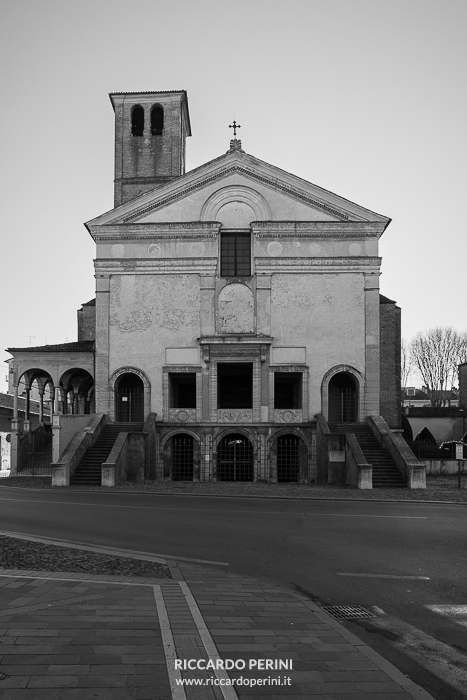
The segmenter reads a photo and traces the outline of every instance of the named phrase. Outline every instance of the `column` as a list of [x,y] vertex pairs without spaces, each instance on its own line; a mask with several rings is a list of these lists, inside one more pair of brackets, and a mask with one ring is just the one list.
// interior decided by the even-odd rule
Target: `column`
[[18,410],[18,385],[14,384],[13,405],[13,417],[11,421],[11,432],[10,455],[10,475],[17,474],[18,462],[19,421]]

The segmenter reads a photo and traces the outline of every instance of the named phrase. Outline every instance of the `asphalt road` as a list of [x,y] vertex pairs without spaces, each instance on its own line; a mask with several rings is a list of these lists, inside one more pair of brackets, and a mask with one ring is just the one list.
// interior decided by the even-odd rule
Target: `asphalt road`
[[[326,605],[360,605],[382,611],[374,621],[347,623],[353,631],[439,698],[467,697],[467,508],[462,505],[443,505],[408,502],[401,503],[358,501],[288,501],[267,499],[166,496],[147,494],[31,490],[4,488],[0,490],[0,530],[15,532],[162,554],[228,563],[230,571],[274,580],[296,588]],[[454,679],[450,670],[457,668],[460,675]]]

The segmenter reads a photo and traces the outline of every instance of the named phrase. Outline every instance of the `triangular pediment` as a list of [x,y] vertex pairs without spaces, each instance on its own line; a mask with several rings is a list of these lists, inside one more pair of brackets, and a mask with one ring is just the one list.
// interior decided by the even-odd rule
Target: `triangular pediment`
[[238,149],[229,151],[224,155],[193,170],[171,182],[138,197],[87,223],[89,231],[101,226],[113,225],[210,222],[219,220],[225,227],[249,225],[252,221],[339,222],[377,222],[387,226],[390,219],[362,207],[348,200],[256,158]]

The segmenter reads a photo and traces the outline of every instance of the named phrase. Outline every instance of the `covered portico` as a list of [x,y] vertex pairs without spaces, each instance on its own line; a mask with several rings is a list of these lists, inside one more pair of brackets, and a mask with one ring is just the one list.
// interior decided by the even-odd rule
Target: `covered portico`
[[[9,391],[13,396],[13,413],[11,427],[11,473],[15,473],[20,465],[20,455],[19,446],[20,436],[31,431],[30,414],[30,405],[32,398],[39,402],[39,430],[46,424],[52,424],[52,415],[57,414],[89,414],[94,412],[94,341],[78,341],[78,342],[22,348],[7,348],[12,357],[9,361]],[[20,421],[18,407],[20,394],[25,400],[24,419]]]

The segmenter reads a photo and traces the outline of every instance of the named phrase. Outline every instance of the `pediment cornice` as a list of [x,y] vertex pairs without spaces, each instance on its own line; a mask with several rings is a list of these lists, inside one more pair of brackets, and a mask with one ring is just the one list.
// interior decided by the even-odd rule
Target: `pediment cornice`
[[94,219],[86,224],[88,230],[108,224],[135,224],[152,213],[171,205],[201,190],[211,187],[213,183],[223,183],[228,179],[237,178],[237,185],[246,182],[251,186],[259,184],[315,210],[322,211],[324,215],[334,217],[341,222],[382,222],[387,226],[390,219],[365,208],[329,191],[242,152],[234,151],[191,171],[171,182],[144,194]]

